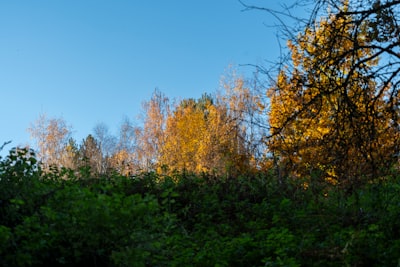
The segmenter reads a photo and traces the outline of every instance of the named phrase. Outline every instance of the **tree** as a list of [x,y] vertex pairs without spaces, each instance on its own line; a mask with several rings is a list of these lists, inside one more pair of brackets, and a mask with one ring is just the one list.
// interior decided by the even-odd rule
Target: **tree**
[[[279,74],[275,85],[267,91],[271,99],[271,106],[269,116],[271,135],[268,145],[281,167],[295,176],[305,176],[316,170],[328,181],[351,187],[385,174],[389,167],[395,162],[399,147],[399,113],[397,109],[399,102],[397,75],[400,56],[394,54],[394,46],[390,45],[383,48],[382,43],[399,42],[398,37],[392,36],[396,19],[392,9],[396,1],[387,1],[384,9],[377,9],[372,6],[365,9],[361,1],[343,1],[340,6],[331,1],[318,1],[318,3],[331,3],[331,11],[317,22],[314,27],[310,24],[297,38],[288,42],[288,46],[291,52],[292,65],[287,65]],[[377,33],[374,29],[383,25],[383,21],[378,22],[383,15],[390,28],[385,34]],[[384,53],[390,54],[389,64],[386,58],[382,58]]]
[[[173,115],[169,116],[167,120],[165,134],[165,141],[161,149],[161,156],[158,163],[162,166],[167,166],[174,170],[185,170],[193,172],[198,172],[205,171],[203,165],[199,164],[200,150],[199,152],[200,146],[204,140],[204,136],[207,129],[206,128],[204,117],[204,110],[195,104],[197,103],[192,99],[182,101],[180,106],[176,110]],[[203,145],[207,145],[205,142]]]
[[200,173],[204,172],[213,173],[220,175],[235,175],[249,171],[250,167],[250,158],[243,139],[243,131],[233,117],[230,116],[228,107],[223,103],[217,103],[212,96],[205,94],[199,100],[189,99],[185,99],[178,105],[173,113],[168,117],[165,132],[165,142],[161,149],[161,156],[159,162],[159,167],[166,166],[173,170],[185,170],[191,172]]
[[166,127],[166,122],[167,118],[170,114],[170,103],[168,98],[163,93],[156,89],[153,93],[151,99],[147,102],[143,103],[144,116],[143,117],[143,128],[137,128],[136,130],[138,141],[138,146],[136,150],[136,157],[140,165],[143,170],[154,170],[156,165],[159,160],[160,156],[161,147],[163,147],[165,138],[164,134]]
[[[251,158],[251,168],[256,169],[265,169],[267,166],[265,159],[266,146],[263,140],[267,132],[263,126],[265,123],[265,109],[266,103],[262,96],[265,92],[264,87],[260,86],[256,75],[251,79],[246,79],[237,75],[235,70],[233,70],[221,80],[223,91],[218,94],[217,99],[217,103],[219,107],[224,109],[229,119],[229,123],[225,123],[231,127],[238,134],[235,138],[242,144],[242,154],[245,153],[247,158]],[[263,91],[259,90],[263,87]]]
[[90,173],[94,176],[98,175],[102,173],[102,160],[103,156],[101,150],[101,149],[97,141],[93,136],[89,134],[82,142],[82,143],[79,149],[79,154],[81,163],[83,163],[83,166],[91,168],[90,169]]
[[110,160],[112,156],[115,152],[117,145],[117,141],[115,137],[109,133],[109,130],[106,124],[102,123],[98,123],[93,129],[94,137],[97,141],[99,147],[102,154],[101,165],[101,169],[100,173],[104,174],[105,173],[111,168],[111,164]]
[[129,175],[135,173],[139,168],[135,154],[138,146],[137,129],[128,118],[125,118],[121,125],[119,134],[119,138],[116,147],[115,151],[110,159],[111,167],[115,170],[124,175]]
[[36,140],[36,144],[38,149],[38,153],[37,154],[39,158],[45,166],[47,168],[52,165],[59,167],[63,166],[62,157],[71,134],[71,127],[67,125],[64,119],[60,118],[53,118],[49,119],[45,114],[41,114],[34,124],[31,125],[28,129],[32,138]]
[[76,142],[73,138],[70,138],[62,154],[61,159],[62,166],[71,170],[77,170],[80,166],[79,150],[78,146]]

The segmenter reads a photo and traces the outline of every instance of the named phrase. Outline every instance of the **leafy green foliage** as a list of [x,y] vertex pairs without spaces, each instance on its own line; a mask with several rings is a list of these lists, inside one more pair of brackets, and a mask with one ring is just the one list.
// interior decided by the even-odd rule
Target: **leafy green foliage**
[[144,173],[131,178],[115,174],[105,178],[77,178],[74,173],[65,169],[42,173],[31,150],[14,150],[0,164],[1,201],[0,234],[0,266],[7,266],[259,266],[393,266],[397,264],[400,246],[399,217],[400,176],[396,171],[385,180],[368,184],[350,194],[340,191],[334,186],[319,189],[305,188],[301,181],[278,180],[271,174],[259,174],[251,177],[223,178],[205,174],[199,176],[186,173],[176,173],[171,176],[161,176],[154,173]]

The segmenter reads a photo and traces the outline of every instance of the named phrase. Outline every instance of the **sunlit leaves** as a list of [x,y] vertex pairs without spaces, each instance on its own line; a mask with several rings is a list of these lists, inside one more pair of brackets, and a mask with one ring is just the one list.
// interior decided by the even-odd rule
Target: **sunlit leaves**
[[167,119],[165,134],[165,141],[161,151],[160,166],[167,166],[172,170],[184,170],[199,173],[205,172],[214,173],[222,175],[230,175],[234,173],[250,171],[250,157],[245,145],[245,131],[241,128],[240,119],[240,113],[244,112],[243,101],[233,97],[242,97],[241,93],[229,98],[230,102],[223,99],[217,100],[210,96],[206,95],[197,100],[190,99],[182,101],[176,108],[176,109]]
[[[271,101],[271,108],[269,116],[272,137],[268,146],[280,162],[281,167],[296,177],[307,176],[314,172],[322,173],[326,180],[332,183],[351,184],[358,183],[361,176],[378,175],[393,162],[393,154],[398,146],[399,131],[395,126],[398,122],[398,116],[392,113],[393,101],[397,103],[397,95],[390,94],[390,84],[380,85],[374,71],[378,63],[378,57],[372,56],[374,49],[367,41],[366,31],[367,25],[363,22],[358,25],[352,23],[352,16],[330,14],[325,18],[321,18],[315,27],[309,27],[295,40],[291,40],[288,45],[291,51],[293,65],[282,70],[277,79],[276,85],[268,91]],[[342,7],[342,12],[347,13],[346,5]]]
[[38,151],[38,157],[47,167],[52,165],[57,166],[63,166],[62,160],[65,149],[68,141],[71,134],[71,127],[67,125],[66,121],[61,118],[49,118],[43,113],[38,119],[28,130],[30,133],[32,139],[35,139],[37,145]]

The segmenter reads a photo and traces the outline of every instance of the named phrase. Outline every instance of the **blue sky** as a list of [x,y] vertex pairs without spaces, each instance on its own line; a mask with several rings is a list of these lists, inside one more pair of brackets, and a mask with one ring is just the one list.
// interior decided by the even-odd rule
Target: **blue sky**
[[[9,147],[31,143],[26,129],[44,112],[50,117],[62,117],[73,127],[75,139],[79,141],[90,133],[95,125],[100,122],[107,124],[112,132],[116,132],[125,115],[134,121],[141,110],[141,103],[149,98],[156,87],[171,98],[199,97],[203,92],[215,92],[219,86],[220,79],[229,65],[250,64],[264,64],[264,60],[276,60],[279,54],[278,43],[275,36],[277,29],[264,26],[276,23],[267,13],[258,11],[243,11],[243,6],[236,0],[207,0],[199,1],[169,0],[148,0],[144,1],[128,0],[105,1],[101,0],[47,0],[23,1],[0,1],[0,143],[11,140]],[[280,0],[252,1],[252,3],[274,7]],[[250,73],[251,69],[239,67],[238,71]]]

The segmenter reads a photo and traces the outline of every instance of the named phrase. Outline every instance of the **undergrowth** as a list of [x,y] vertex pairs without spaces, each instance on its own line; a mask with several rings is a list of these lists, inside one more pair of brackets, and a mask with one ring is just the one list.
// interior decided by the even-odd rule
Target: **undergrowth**
[[25,150],[12,150],[8,156],[0,161],[0,266],[221,266],[397,266],[400,259],[400,186],[398,173],[394,171],[392,176],[369,183],[349,193],[332,186],[309,189],[300,181],[287,180],[283,182],[270,173],[261,173],[250,176],[223,178],[205,174],[201,175],[178,173],[171,176],[162,176],[155,173],[143,173],[130,178],[116,174],[106,177],[82,177],[72,171],[55,169],[51,172],[43,173],[32,152]]

